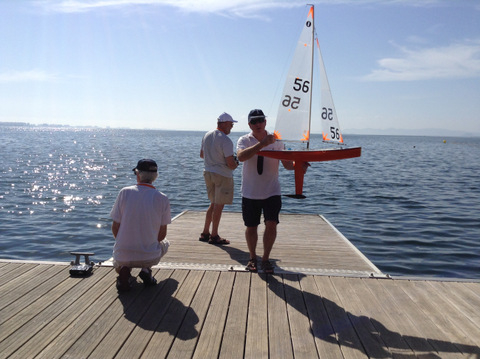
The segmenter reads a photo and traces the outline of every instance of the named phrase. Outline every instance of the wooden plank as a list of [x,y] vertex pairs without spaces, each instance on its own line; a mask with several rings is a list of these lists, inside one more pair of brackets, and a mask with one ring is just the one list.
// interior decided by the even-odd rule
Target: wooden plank
[[203,359],[204,358],[217,358],[219,354],[228,310],[229,303],[231,298],[231,294],[234,276],[227,272],[221,272],[205,321],[204,326],[200,334],[196,349],[193,358]]
[[247,328],[245,344],[245,359],[269,359],[268,344],[268,332],[269,328],[267,324],[268,322],[267,289],[266,282],[262,277],[263,275],[252,274],[251,276],[249,304],[248,309]]
[[434,290],[426,281],[402,281],[402,286],[404,290],[429,318],[446,333],[447,340],[452,342],[463,354],[474,354],[480,357],[480,349],[475,343],[474,338],[480,338],[480,328],[474,325],[457,309],[444,300],[444,293]]
[[[30,301],[27,295],[18,302],[22,304],[24,298],[29,304],[2,324],[2,329],[0,332],[0,342],[4,339],[15,332],[24,325],[28,324],[29,326],[31,320],[37,320],[36,316],[52,305],[52,303],[56,303],[59,299],[56,310],[60,310],[62,305],[68,304],[68,301],[61,299],[63,296],[68,297],[75,291],[69,292],[74,286],[79,285],[80,290],[86,290],[91,284],[85,281],[72,280],[67,277],[51,290],[46,291],[44,295],[34,301]],[[1,316],[5,312],[5,317],[9,316],[9,309],[13,306],[9,306],[0,312]],[[58,276],[65,276],[61,272]],[[35,288],[38,289],[43,287],[43,286]],[[48,288],[48,284],[44,287]],[[25,334],[21,334],[23,338]],[[29,334],[28,329],[27,332]]]
[[345,358],[366,358],[367,356],[361,343],[351,323],[346,311],[343,307],[334,287],[329,277],[315,277],[315,281],[317,285],[319,292],[323,298],[323,303],[327,311],[331,325],[332,325],[342,352]]
[[392,357],[404,357],[413,356],[414,353],[402,336],[397,330],[397,320],[390,315],[389,305],[388,301],[384,301],[383,297],[375,295],[375,291],[371,290],[371,284],[377,283],[379,279],[365,279],[351,280],[355,278],[347,278],[346,280],[359,300],[357,300],[362,309],[370,319],[375,329],[379,334],[386,346],[385,351],[390,352]]
[[156,287],[147,288],[155,298],[149,304],[147,310],[140,320],[135,320],[137,325],[125,342],[116,356],[116,358],[126,358],[128,359],[137,357],[139,353],[143,352],[157,328],[163,317],[167,313],[176,293],[178,292],[180,283],[186,278],[188,271],[176,270],[171,277],[165,280],[166,281],[159,291]]
[[[163,286],[169,283],[169,278],[174,272],[170,270],[161,270],[154,274],[158,282],[157,286],[148,289],[148,293],[143,293],[143,290],[138,290],[128,293],[122,293],[118,295],[118,299],[123,308],[123,314],[116,322],[112,320],[113,327],[109,330],[101,341],[95,348],[89,357],[94,358],[110,358],[115,356],[141,320],[157,295],[162,292]],[[134,297],[133,302],[131,297]]]
[[2,290],[6,294],[0,297],[0,309],[1,309],[13,303],[26,295],[37,287],[41,285],[46,281],[59,272],[61,268],[54,266],[43,267],[43,266],[38,265],[9,283],[3,286]]
[[478,309],[480,306],[480,297],[478,296],[472,291],[462,283],[458,282],[449,283],[439,282],[437,283],[432,283],[432,286],[438,287],[442,287],[444,291],[448,289],[449,293],[451,296],[451,302],[464,313],[467,318],[480,328],[480,314]]
[[303,294],[301,290],[298,275],[284,275],[285,298],[287,305],[287,310],[294,355],[295,359],[301,358],[310,359],[315,357],[319,357],[316,347],[315,340],[313,336]]
[[205,321],[219,276],[219,272],[209,271],[208,272],[204,272],[204,274],[197,291],[187,312],[184,320],[178,332],[167,358],[172,359],[177,359],[192,358],[194,354],[199,334],[202,331]]
[[331,281],[335,288],[341,302],[337,304],[342,305],[359,338],[366,353],[370,357],[378,358],[385,357],[391,357],[392,353],[388,349],[372,322],[370,318],[359,301],[351,299],[360,297],[349,284],[348,278],[331,278]]
[[384,293],[388,296],[391,306],[395,306],[397,311],[396,315],[400,318],[399,323],[400,331],[409,345],[414,351],[417,356],[424,355],[434,355],[441,352],[448,352],[449,357],[454,357],[458,354],[458,350],[452,345],[447,343],[443,343],[437,340],[439,334],[437,329],[431,321],[418,307],[415,303],[410,300],[408,296],[396,281],[384,280],[386,281],[379,281],[385,289]]
[[[23,358],[34,357],[58,335],[104,292],[113,279],[113,272],[111,268],[99,268],[96,272],[96,276],[78,280],[71,278],[71,280],[79,283],[70,291],[61,297],[50,305],[26,324],[17,330],[14,336],[10,336],[0,343],[0,352],[7,357],[12,354],[16,357]],[[50,301],[47,296],[43,300]]]
[[142,358],[164,358],[167,356],[171,346],[183,321],[203,275],[203,272],[197,271],[189,271],[185,280],[181,283],[179,283],[180,288],[173,299],[169,307],[167,312],[157,327],[148,345],[142,354]]
[[0,285],[1,289],[0,294],[0,298],[9,293],[13,288],[27,280],[31,279],[30,271],[34,270],[36,268],[37,271],[46,268],[43,266],[39,266],[38,264],[28,263],[12,263],[12,265],[5,269],[5,272],[2,268],[2,274],[5,274],[0,277]]
[[[39,285],[31,289],[27,292],[23,291],[22,295],[15,290],[12,290],[7,294],[4,297],[10,296],[11,302],[0,311],[0,324],[7,320],[29,305],[30,305],[37,300],[56,287],[60,283],[68,278],[65,274],[63,266],[57,264],[54,268],[55,275],[47,279]],[[1,298],[0,303],[5,299]],[[0,339],[1,337],[2,333],[0,333]]]
[[301,276],[300,281],[301,290],[302,290],[310,322],[310,326],[315,339],[315,343],[317,348],[317,353],[320,358],[331,359],[343,359],[343,355],[340,348],[334,329],[331,324],[320,294],[319,293],[313,276]]
[[[367,276],[372,272],[379,272],[355,247],[321,217],[317,215],[307,215],[281,214],[277,238],[271,254],[272,261],[278,266],[278,273],[284,268],[301,268],[313,270],[318,269],[361,271]],[[231,244],[227,246],[213,246],[197,240],[203,227],[205,212],[188,211],[175,219],[169,227],[168,237],[172,245],[164,259],[159,266],[163,268],[170,268],[176,264],[201,264],[205,262],[204,258],[209,258],[212,265],[247,265],[249,254],[244,235],[245,227],[240,213],[224,212],[222,216],[220,233],[231,240]],[[257,249],[260,254],[263,250],[263,244],[260,240]],[[264,227],[259,226],[259,237],[262,238]],[[346,256],[349,260],[345,261]]]
[[293,349],[289,324],[288,319],[287,307],[285,297],[285,292],[281,276],[277,276],[269,275],[265,277],[262,275],[268,283],[268,290],[267,294],[268,304],[268,324],[269,346],[270,358],[285,358],[283,359],[293,358]]
[[246,333],[249,291],[251,275],[247,272],[245,273],[236,273],[235,278],[230,305],[227,318],[219,359],[223,358],[227,359],[244,358],[245,340]]
[[[107,336],[112,333],[119,334],[116,338],[116,342],[124,342],[122,337],[123,331],[119,333],[115,331],[115,326],[128,310],[137,298],[142,295],[143,291],[139,288],[134,288],[133,293],[123,296],[121,300],[117,291],[113,284],[106,293],[109,296],[114,299],[107,308],[90,322],[89,328],[82,333],[71,332],[71,334],[76,340],[62,356],[63,359],[70,358],[75,359],[88,357],[94,351],[96,347],[104,343],[109,343]],[[121,320],[123,329],[127,328],[124,321]],[[165,277],[171,273],[166,272]],[[157,279],[162,278],[157,275]]]

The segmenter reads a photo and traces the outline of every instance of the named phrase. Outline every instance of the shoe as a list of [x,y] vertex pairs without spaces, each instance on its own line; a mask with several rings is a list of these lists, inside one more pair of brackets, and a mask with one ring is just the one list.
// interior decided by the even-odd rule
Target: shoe
[[150,268],[148,273],[143,271],[143,270],[140,271],[139,276],[142,280],[145,286],[152,286],[157,284],[157,283],[156,279],[152,276],[152,272]]
[[257,271],[257,260],[255,259],[250,259],[245,269],[248,271],[256,273]]
[[124,266],[125,267],[122,267],[117,278],[116,286],[118,291],[121,292],[126,292],[131,290],[134,278],[130,275],[130,270],[129,268]]
[[209,244],[220,245],[226,245],[231,244],[229,243],[231,242],[226,239],[222,238],[218,235],[214,236],[212,236],[208,242]]
[[210,234],[208,233],[201,233],[200,238],[199,236],[199,241],[206,242],[208,242],[210,238]]
[[274,268],[270,261],[268,260],[264,260],[266,261],[262,261],[261,265],[262,269],[263,270],[265,274],[274,274]]

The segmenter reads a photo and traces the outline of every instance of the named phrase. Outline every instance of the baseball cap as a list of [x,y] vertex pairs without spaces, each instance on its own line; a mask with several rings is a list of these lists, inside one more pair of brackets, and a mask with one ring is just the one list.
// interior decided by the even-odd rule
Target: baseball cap
[[220,122],[231,122],[235,123],[239,121],[233,120],[232,116],[225,112],[218,117],[217,121]]
[[258,109],[253,109],[255,110],[251,110],[248,116],[248,121],[250,124],[251,120],[256,119],[262,118],[265,119],[265,116],[262,110]]
[[147,172],[157,172],[158,168],[158,167],[155,161],[151,159],[142,159],[138,161],[137,165],[133,170],[133,171],[137,170]]

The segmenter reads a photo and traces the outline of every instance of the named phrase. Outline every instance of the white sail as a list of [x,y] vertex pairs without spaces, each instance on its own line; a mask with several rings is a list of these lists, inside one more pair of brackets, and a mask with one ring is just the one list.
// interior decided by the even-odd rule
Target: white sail
[[286,81],[279,107],[276,121],[275,134],[278,139],[289,141],[308,141],[310,136],[311,91],[313,58],[313,35],[314,31],[313,14],[313,5],[309,12],[297,45],[289,72]]
[[328,80],[318,40],[316,37],[316,41],[318,52],[318,56],[320,64],[321,99],[321,103],[322,133],[323,141],[331,142],[334,143],[343,144],[343,137],[340,130],[338,119],[334,105]]

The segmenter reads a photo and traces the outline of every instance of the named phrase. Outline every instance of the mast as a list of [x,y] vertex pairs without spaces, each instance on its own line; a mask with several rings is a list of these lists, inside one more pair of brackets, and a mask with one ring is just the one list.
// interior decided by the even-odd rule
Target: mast
[[311,45],[312,43],[311,50],[311,61],[310,82],[310,99],[309,110],[308,131],[309,137],[307,143],[307,151],[309,148],[310,139],[311,123],[312,103],[313,81],[313,77],[314,55],[314,36],[315,32],[314,27],[315,27],[314,22],[314,6],[313,4],[309,6],[311,6],[312,16],[312,33],[311,38],[312,36]]

